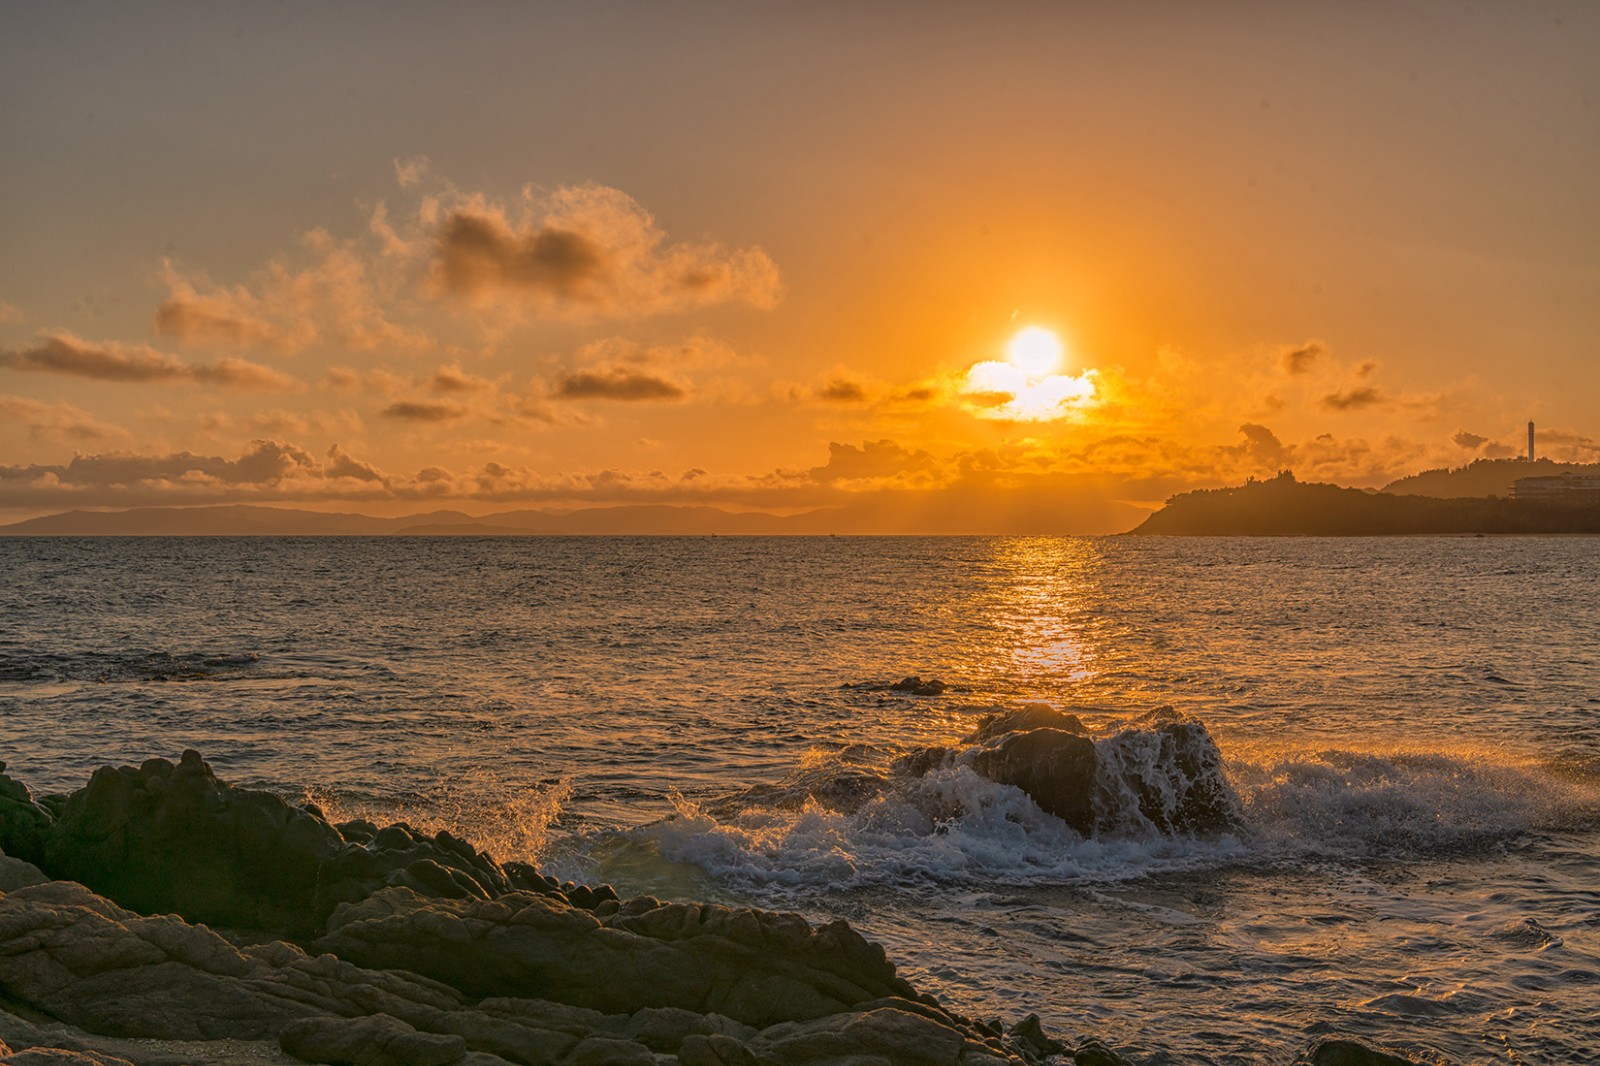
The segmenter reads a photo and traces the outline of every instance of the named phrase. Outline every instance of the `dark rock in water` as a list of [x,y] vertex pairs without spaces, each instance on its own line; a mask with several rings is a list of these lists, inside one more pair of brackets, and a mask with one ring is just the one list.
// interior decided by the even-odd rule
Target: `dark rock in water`
[[1073,1052],[1072,1059],[1074,1066],[1130,1066],[1127,1060],[1098,1040],[1088,1040]]
[[977,774],[1022,790],[1041,808],[1083,834],[1177,834],[1212,835],[1236,830],[1240,824],[1239,804],[1225,776],[1220,750],[1202,723],[1166,708],[1146,714],[1111,736],[1093,736],[1078,716],[1038,702],[985,717],[963,741],[967,749],[926,748],[903,755],[892,766],[896,772],[918,777],[952,762],[968,761]]
[[1294,1066],[1421,1066],[1415,1060],[1387,1051],[1369,1046],[1358,1041],[1342,1038],[1327,1038],[1317,1042],[1296,1060]]
[[1051,705],[1042,703],[1026,703],[1014,710],[988,715],[981,719],[978,728],[964,739],[967,744],[985,743],[1010,733],[1042,728],[1051,728],[1086,737],[1089,732],[1077,715],[1061,711]]
[[1021,788],[1042,809],[1059,818],[1085,836],[1094,830],[1095,814],[1093,801],[1097,760],[1095,743],[1086,737],[1055,728],[1045,727],[1009,733],[977,752],[972,767],[979,773],[997,782]]
[[1060,1042],[1050,1038],[1044,1033],[1038,1014],[1030,1014],[1010,1028],[1009,1033],[1013,1038],[1031,1048],[1041,1057],[1058,1054],[1066,1050],[1065,1045]]
[[923,777],[931,770],[945,764],[951,754],[951,749],[942,746],[914,750],[896,758],[891,764],[891,768],[894,772],[916,777]]
[[1237,800],[1225,776],[1221,753],[1203,723],[1169,709],[1161,709],[1137,718],[1125,729],[1096,745],[1102,765],[1098,802],[1101,829],[1135,831],[1147,827],[1164,834],[1212,835],[1233,830],[1241,824]]
[[948,686],[940,679],[930,679],[925,681],[918,676],[913,675],[904,678],[900,681],[889,686],[890,691],[902,692],[917,696],[936,696],[943,695],[947,690]]

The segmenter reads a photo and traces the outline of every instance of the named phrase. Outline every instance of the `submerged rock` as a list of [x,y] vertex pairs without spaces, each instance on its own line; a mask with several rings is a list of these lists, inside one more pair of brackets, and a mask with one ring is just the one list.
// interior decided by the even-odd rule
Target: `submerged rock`
[[924,681],[920,676],[908,676],[888,687],[890,691],[907,693],[911,695],[928,697],[943,695],[947,690],[948,686],[944,681],[935,678]]
[[1421,1066],[1415,1060],[1347,1038],[1325,1038],[1317,1042],[1296,1060],[1294,1066]]

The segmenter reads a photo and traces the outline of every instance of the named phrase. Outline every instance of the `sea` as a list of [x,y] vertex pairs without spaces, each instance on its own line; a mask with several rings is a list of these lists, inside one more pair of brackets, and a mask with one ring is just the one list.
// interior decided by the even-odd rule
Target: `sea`
[[[1065,1043],[1097,1036],[1136,1063],[1286,1063],[1321,1035],[1355,1036],[1431,1062],[1561,1064],[1600,1061],[1600,539],[1578,537],[1402,538],[174,538],[0,539],[0,760],[38,793],[80,787],[95,768],[199,749],[223,779],[318,804],[331,815],[444,828],[564,878],[669,899],[714,900],[844,919],[884,945],[905,976],[961,1014],[1014,1022],[1031,1013]],[[931,745],[957,748],[986,715],[1033,701],[1076,713],[1107,746],[1123,741],[1161,707],[1202,722],[1217,745],[1238,818],[1229,830],[1195,837],[1132,821],[1087,838],[957,756],[918,778],[896,761]],[[944,683],[937,696],[895,688],[907,676]]]

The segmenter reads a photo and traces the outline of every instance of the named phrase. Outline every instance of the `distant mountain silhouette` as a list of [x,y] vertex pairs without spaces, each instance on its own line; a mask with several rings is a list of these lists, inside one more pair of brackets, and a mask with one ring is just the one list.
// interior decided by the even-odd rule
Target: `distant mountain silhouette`
[[789,517],[758,513],[737,513],[706,506],[650,505],[584,509],[565,513],[521,510],[475,517],[460,511],[446,510],[389,518],[252,505],[192,507],[150,507],[116,511],[72,511],[0,526],[0,536],[155,536],[178,535],[219,536],[375,536],[398,535],[454,536],[622,534],[629,535],[700,535],[722,533],[804,533],[825,531],[832,512],[825,510]]
[[520,509],[475,516],[451,509],[389,518],[256,505],[147,507],[118,511],[71,511],[0,526],[0,536],[332,536],[725,535],[1027,535],[1102,534],[1128,529],[1146,516],[1148,510],[1107,497],[1109,493],[1094,485],[1088,493],[1014,490],[979,484],[938,491],[893,490],[856,494],[843,504],[790,515],[732,511],[705,505],[646,504],[590,507],[567,511]]
[[1551,476],[1567,472],[1600,473],[1600,464],[1558,463],[1543,458],[1533,461],[1518,459],[1478,459],[1464,467],[1451,469],[1441,468],[1426,471],[1397,480],[1385,486],[1383,492],[1398,495],[1412,495],[1445,498],[1484,497],[1494,496],[1511,497],[1515,480],[1526,477]]
[[471,517],[459,512],[438,512],[396,520],[345,513],[333,513],[252,505],[225,505],[200,507],[148,507],[119,511],[75,511],[40,517],[0,527],[0,535],[127,535],[385,535],[398,528],[397,523],[472,521]]
[[1499,498],[1438,498],[1416,495],[1405,496],[1298,481],[1288,471],[1268,481],[1253,481],[1239,487],[1194,491],[1175,496],[1131,533],[1135,535],[1239,536],[1363,536],[1420,534],[1527,533],[1600,533],[1600,506],[1579,507]]

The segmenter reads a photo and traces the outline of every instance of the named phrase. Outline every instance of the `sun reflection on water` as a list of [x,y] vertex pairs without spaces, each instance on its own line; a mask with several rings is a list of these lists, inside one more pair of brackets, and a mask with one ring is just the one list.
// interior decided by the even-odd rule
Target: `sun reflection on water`
[[993,643],[979,652],[989,661],[965,664],[976,674],[989,673],[1003,675],[1044,698],[1070,698],[1073,689],[1093,680],[1099,672],[1100,649],[1091,604],[1099,600],[1098,575],[1103,553],[1095,541],[1082,538],[1010,538],[994,540],[987,580],[974,605],[985,630],[991,634]]

